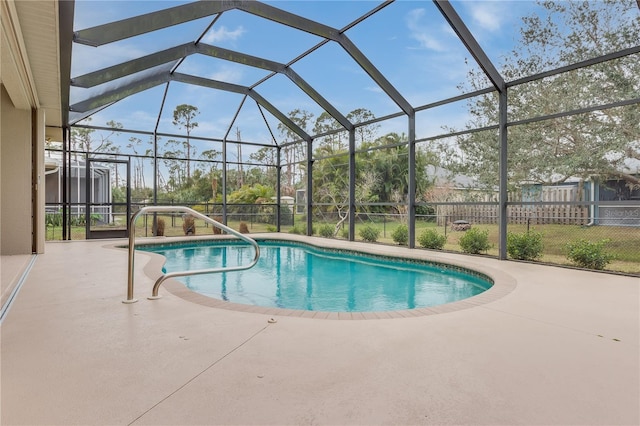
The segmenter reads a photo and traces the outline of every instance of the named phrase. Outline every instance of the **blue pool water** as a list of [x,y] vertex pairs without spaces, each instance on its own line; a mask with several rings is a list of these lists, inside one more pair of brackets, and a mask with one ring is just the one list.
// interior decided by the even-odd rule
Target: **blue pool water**
[[[469,271],[465,273],[457,268],[414,261],[402,261],[350,252],[324,250],[305,245],[279,242],[260,241],[261,257],[255,267],[245,271],[200,275],[176,278],[192,290],[207,296],[231,302],[269,307],[318,311],[341,312],[363,312],[400,310],[439,305],[467,298],[478,294],[490,288],[492,284],[489,280]],[[158,253],[166,257],[165,271],[170,272],[247,264],[253,259],[254,249],[246,244],[205,242],[184,245],[140,246],[139,249]]]

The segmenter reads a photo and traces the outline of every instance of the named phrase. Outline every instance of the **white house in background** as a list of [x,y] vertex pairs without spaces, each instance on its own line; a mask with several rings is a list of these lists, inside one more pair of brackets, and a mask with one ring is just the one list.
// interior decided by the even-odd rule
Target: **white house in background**
[[[47,213],[55,213],[61,210],[64,183],[62,161],[60,153],[48,151],[45,157],[45,204]],[[92,187],[92,204],[106,204],[102,206],[92,206],[91,213],[103,215],[102,222],[108,223],[110,221],[112,196],[111,171],[108,167],[93,162],[90,179]],[[72,159],[70,164],[69,189],[69,197],[71,204],[71,217],[85,216],[87,187],[86,170],[86,164],[84,160]]]

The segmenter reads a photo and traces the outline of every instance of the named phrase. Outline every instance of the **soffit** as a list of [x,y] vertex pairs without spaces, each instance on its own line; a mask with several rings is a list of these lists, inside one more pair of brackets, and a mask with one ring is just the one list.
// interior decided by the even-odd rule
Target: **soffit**
[[59,56],[58,1],[16,1],[15,6],[18,13],[23,38],[33,78],[36,88],[40,108],[45,109],[46,125],[57,127],[62,126],[61,113],[61,98]]

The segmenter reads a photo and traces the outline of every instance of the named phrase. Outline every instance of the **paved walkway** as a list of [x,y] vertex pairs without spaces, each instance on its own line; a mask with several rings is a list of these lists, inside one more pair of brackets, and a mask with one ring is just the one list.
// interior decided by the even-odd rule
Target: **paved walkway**
[[[126,252],[106,247],[107,241],[51,242],[38,258],[1,327],[1,425],[143,424],[332,424],[444,424],[539,425],[640,425],[640,280],[636,278],[417,250],[421,255],[466,264],[512,279],[518,284],[499,298],[448,312],[404,318],[343,321],[246,312],[215,308],[191,302],[163,288],[160,301],[146,300],[153,281],[142,272],[148,255],[136,256],[136,304],[121,304],[126,294]],[[403,249],[375,245],[376,251]]]

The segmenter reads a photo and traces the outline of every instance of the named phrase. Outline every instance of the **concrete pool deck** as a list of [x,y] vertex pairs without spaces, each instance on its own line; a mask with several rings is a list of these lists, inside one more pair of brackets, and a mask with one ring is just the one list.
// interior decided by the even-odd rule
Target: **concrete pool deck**
[[[161,287],[162,300],[148,301],[153,281],[143,271],[151,256],[136,255],[136,304],[121,304],[126,295],[127,251],[106,247],[114,241],[47,242],[46,253],[38,256],[1,326],[1,425],[26,424],[183,424],[490,424],[495,425],[640,424],[640,278],[418,250],[419,255],[481,269],[499,271],[515,281],[514,288],[492,300],[448,312],[399,318],[346,321],[221,309],[192,302]],[[407,250],[391,246],[373,245],[379,253]],[[364,244],[331,241],[345,248]]]

